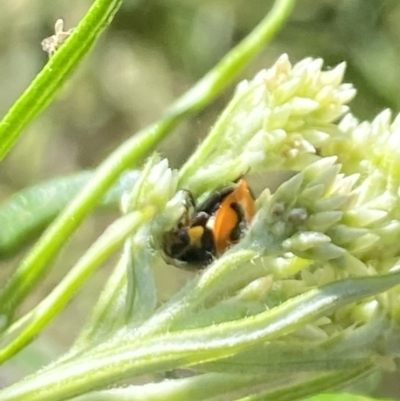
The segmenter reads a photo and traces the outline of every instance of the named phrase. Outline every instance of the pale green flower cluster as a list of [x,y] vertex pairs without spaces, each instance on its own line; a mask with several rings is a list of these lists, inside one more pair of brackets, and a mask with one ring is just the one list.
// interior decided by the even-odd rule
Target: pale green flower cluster
[[199,194],[212,185],[221,185],[230,182],[247,173],[280,169],[299,170],[317,158],[318,149],[328,141],[341,136],[340,130],[334,122],[349,110],[347,104],[353,97],[356,91],[350,84],[341,84],[345,65],[341,64],[330,71],[322,71],[323,60],[306,59],[292,67],[287,55],[282,55],[274,66],[257,74],[253,80],[240,83],[233,98],[207,137],[181,171],[181,184]]
[[[264,126],[268,127],[271,137],[284,138],[281,142],[276,140],[267,161],[268,169],[272,165],[294,169],[298,168],[302,171],[282,184],[272,196],[267,189],[258,199],[258,213],[249,232],[237,248],[254,249],[264,256],[265,271],[275,279],[267,296],[263,293],[261,298],[271,307],[276,303],[276,299],[285,300],[314,288],[348,277],[370,276],[399,270],[400,264],[400,217],[399,213],[400,135],[400,116],[392,122],[390,111],[384,111],[371,122],[358,122],[350,113],[335,125],[333,121],[348,110],[341,103],[349,100],[354,94],[352,87],[340,84],[343,68],[343,64],[328,72],[320,72],[321,63],[317,60],[305,60],[292,68],[282,68],[294,75],[301,75],[305,86],[291,84],[287,87],[287,74],[283,72],[280,80],[275,72],[288,62],[284,55],[272,69],[257,76],[272,77],[271,84],[267,78],[267,97],[274,106],[273,110],[290,108],[290,119],[281,119],[281,126],[276,126],[278,119],[264,119]],[[324,330],[318,330],[321,320],[312,325],[311,332],[325,335],[373,318],[384,305],[385,313],[395,313],[397,301],[392,298],[395,290],[376,299],[349,306],[322,322]],[[286,151],[288,138],[295,138],[303,152],[293,147]],[[304,112],[300,113],[294,106],[302,104]],[[298,90],[295,101],[292,96],[294,86]],[[314,158],[305,157],[308,151]],[[321,89],[322,83],[331,83]]]
[[130,196],[130,210],[152,205],[158,210],[158,217],[153,222],[153,237],[171,227],[182,216],[185,207],[184,194],[180,193],[174,197],[178,187],[192,190],[196,194],[210,191],[247,173],[279,169],[300,170],[298,174],[285,183],[272,195],[266,190],[258,200],[258,213],[248,234],[236,248],[254,249],[268,259],[267,271],[274,274],[275,278],[301,277],[302,285],[296,285],[295,293],[345,277],[370,275],[392,269],[398,264],[400,224],[398,201],[399,172],[397,167],[400,118],[391,123],[390,112],[383,112],[371,123],[359,123],[348,111],[347,103],[356,95],[352,85],[342,83],[345,67],[344,63],[324,72],[322,60],[308,58],[292,66],[287,55],[282,55],[271,68],[260,72],[251,80],[240,83],[232,100],[206,139],[181,170],[179,182],[177,174],[169,169],[166,160],[149,162],[139,182]]
[[131,191],[123,201],[124,212],[145,207],[152,206],[160,211],[164,208],[167,203],[176,193],[178,180],[177,172],[170,169],[167,159],[160,160],[158,154],[149,159],[143,170],[140,178]]
[[164,231],[173,227],[185,211],[185,193],[178,190],[178,171],[170,168],[167,159],[160,159],[159,155],[155,154],[149,159],[144,168],[140,178],[135,185],[130,193],[125,194],[121,203],[122,212],[127,213],[134,211],[140,211],[146,208],[151,208],[152,210],[150,225],[143,226],[147,236],[159,235]]
[[[126,201],[124,210],[128,212],[147,207],[155,208],[151,220],[132,237],[130,244],[132,262],[142,281],[151,308],[143,308],[132,300],[133,308],[142,319],[149,318],[138,331],[138,336],[146,336],[166,328],[170,333],[196,329],[206,329],[229,323],[246,326],[248,317],[267,320],[280,310],[280,306],[330,285],[343,282],[343,297],[348,299],[347,278],[379,277],[382,273],[395,272],[400,266],[400,233],[398,156],[399,118],[392,123],[388,112],[384,112],[371,123],[360,123],[348,113],[348,103],[355,94],[353,87],[343,83],[344,63],[329,71],[322,71],[322,61],[309,59],[292,66],[284,54],[271,69],[260,72],[253,80],[239,84],[233,99],[205,140],[179,173],[170,170],[166,161],[153,158],[146,165],[142,177]],[[250,227],[240,242],[212,264],[173,301],[156,311],[156,294],[151,292],[151,261],[148,244],[161,248],[161,235],[176,224],[185,211],[185,192],[178,189],[190,190],[198,197],[248,173],[278,170],[291,170],[297,172],[273,193],[266,188],[256,201],[257,213]],[[258,353],[285,359],[289,351],[295,364],[310,352],[310,339],[319,343],[312,343],[314,363],[347,363],[344,357],[366,359],[375,358],[376,339],[384,333],[388,336],[392,329],[386,316],[396,316],[397,295],[395,290],[373,297],[362,298],[363,289],[357,290],[357,304],[347,301],[341,307],[340,285],[334,290],[335,300],[329,313],[318,313],[315,319],[309,317],[304,325],[294,318],[294,324],[288,324],[289,343],[284,336],[263,345]],[[337,346],[327,351],[326,341],[337,341]],[[232,364],[240,363],[240,356],[232,356]],[[287,350],[293,341],[297,341],[295,349]],[[246,360],[251,364],[251,351]],[[368,287],[368,294],[376,294]],[[254,335],[249,327],[248,336]]]
[[[246,173],[280,169],[301,171],[282,184],[273,195],[266,189],[257,201],[258,212],[249,231],[243,240],[226,254],[227,258],[239,250],[254,250],[259,255],[242,268],[248,271],[257,269],[259,277],[242,291],[251,293],[254,299],[259,296],[259,304],[270,307],[311,289],[346,278],[371,276],[396,270],[400,267],[399,162],[400,117],[391,122],[390,112],[384,111],[371,123],[365,122],[359,123],[349,112],[347,104],[356,93],[351,85],[343,83],[344,63],[329,71],[322,71],[322,60],[306,59],[293,66],[284,54],[271,69],[260,72],[253,80],[240,83],[232,101],[205,141],[181,171],[181,184],[200,192],[237,178]],[[340,313],[319,320],[313,325],[309,325],[310,332],[324,336],[363,321],[369,321],[384,304],[387,313],[393,291],[373,300],[367,300],[341,309]],[[228,303],[233,304],[232,309],[239,310],[241,295],[235,295]],[[267,286],[255,285],[264,278],[269,282]],[[247,309],[247,314],[258,313],[260,308]]]
[[361,177],[357,191],[357,201],[346,217],[348,225],[367,230],[369,234],[368,242],[365,238],[358,248],[353,248],[355,255],[364,260],[370,260],[379,271],[387,271],[391,266],[396,264],[399,253],[398,239],[400,234],[400,210],[399,195],[400,173],[400,149],[399,145],[400,137],[400,119],[398,115],[392,123],[390,111],[386,110],[380,114],[371,122],[365,122],[359,123],[350,113],[338,125],[343,134],[339,141],[328,143],[322,150],[323,155],[336,154],[344,172],[349,173],[358,172]]
[[[282,184],[272,196],[267,189],[258,200],[258,211],[252,226],[243,241],[239,244],[238,248],[255,249],[264,256],[259,263],[263,264],[266,272],[274,281],[267,296],[263,292],[262,299],[270,307],[276,306],[276,299],[283,301],[310,290],[344,278],[370,276],[378,273],[372,261],[359,256],[369,250],[374,253],[374,246],[380,238],[364,225],[349,224],[350,217],[355,213],[355,206],[359,201],[359,174],[354,174],[347,176],[340,172],[340,165],[336,164],[337,157],[325,157],[309,165],[301,172]],[[359,322],[359,318],[342,320],[330,315],[309,325],[306,334],[323,338],[327,336],[327,332],[335,332]],[[367,304],[369,318],[378,310],[379,305],[375,300],[372,304],[369,300],[356,306],[352,305],[341,309],[340,314],[345,315],[345,311],[355,315],[362,314],[365,318],[365,309]]]

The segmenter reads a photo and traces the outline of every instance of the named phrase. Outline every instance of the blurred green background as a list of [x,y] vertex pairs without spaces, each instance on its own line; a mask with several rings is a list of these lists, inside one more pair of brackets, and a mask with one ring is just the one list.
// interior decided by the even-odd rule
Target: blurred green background
[[[51,106],[27,129],[19,143],[0,166],[0,201],[20,189],[43,180],[95,167],[109,152],[134,133],[157,119],[172,102],[202,76],[253,28],[270,9],[272,0],[127,0],[108,29]],[[400,2],[396,0],[299,0],[291,19],[275,39],[241,76],[248,79],[261,69],[270,66],[281,53],[288,53],[292,62],[311,56],[324,58],[327,68],[345,60],[348,65],[345,81],[354,83],[359,92],[352,104],[352,111],[361,119],[370,119],[382,109],[391,108],[396,114],[400,108]],[[63,17],[67,29],[76,25],[93,2],[86,0],[0,0],[0,116],[5,113],[47,61],[47,54],[42,51],[40,42],[54,33],[54,22]],[[113,265],[111,260],[84,288],[78,296],[35,342],[0,370],[0,387],[14,382],[66,350],[84,323],[86,317]],[[168,157],[173,167],[179,167],[207,132],[230,97],[232,87],[203,112],[183,125],[161,144],[159,150],[163,156]],[[59,258],[56,267],[38,290],[31,296],[21,312],[26,311],[46,295],[89,245],[116,216],[116,212],[98,214],[88,219]],[[157,275],[164,285],[160,287],[160,298],[164,299],[187,279],[188,274],[162,265]],[[400,385],[396,385],[397,375],[387,376],[377,394],[400,396]],[[4,282],[22,255],[0,263],[0,281]]]

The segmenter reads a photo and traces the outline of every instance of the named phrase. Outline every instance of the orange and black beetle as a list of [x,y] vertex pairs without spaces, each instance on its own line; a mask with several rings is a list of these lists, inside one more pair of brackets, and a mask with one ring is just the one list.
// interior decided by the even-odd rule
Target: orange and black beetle
[[[183,268],[201,269],[208,265],[215,258],[220,256],[232,245],[238,242],[249,225],[255,213],[255,201],[246,181],[242,178],[237,183],[212,193],[203,203],[194,208],[194,213],[190,217],[188,209],[176,228],[164,234],[164,251],[167,262]],[[190,200],[194,207],[193,197],[188,193]]]

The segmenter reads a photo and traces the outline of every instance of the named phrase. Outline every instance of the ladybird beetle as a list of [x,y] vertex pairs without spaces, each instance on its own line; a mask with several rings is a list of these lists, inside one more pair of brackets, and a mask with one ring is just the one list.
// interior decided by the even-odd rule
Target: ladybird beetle
[[189,204],[193,204],[194,212],[190,215],[188,208],[182,219],[175,228],[164,235],[164,255],[167,262],[183,268],[202,269],[212,262],[214,258],[221,256],[230,246],[238,242],[251,222],[255,212],[255,200],[245,179],[240,179],[237,183],[212,193],[205,201],[196,207],[192,195],[188,192]]

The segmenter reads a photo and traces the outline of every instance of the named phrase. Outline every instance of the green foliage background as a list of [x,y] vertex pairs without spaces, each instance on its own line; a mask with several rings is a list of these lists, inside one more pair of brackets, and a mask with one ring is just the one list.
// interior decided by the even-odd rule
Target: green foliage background
[[[63,89],[56,100],[27,130],[17,145],[0,166],[0,199],[5,199],[17,190],[47,179],[94,167],[112,150],[132,134],[158,118],[175,99],[208,71],[231,48],[251,30],[267,12],[272,2],[263,0],[217,0],[211,1],[189,0],[124,1],[115,19],[92,51]],[[307,56],[323,58],[328,66],[345,60],[348,64],[346,82],[353,82],[359,93],[352,104],[353,111],[360,119],[369,118],[388,106],[398,113],[400,106],[400,5],[397,0],[320,0],[300,0],[285,28],[244,73],[242,77],[250,77],[257,71],[272,64],[280,54],[287,51],[293,63]],[[40,40],[53,34],[53,25],[57,18],[64,18],[66,29],[75,26],[92,3],[86,0],[51,1],[47,0],[3,0],[0,7],[0,116],[4,114],[47,61],[47,55],[41,51]],[[112,266],[110,262],[38,339],[0,371],[0,387],[14,382],[66,350],[84,322],[87,314]],[[230,90],[199,115],[182,125],[160,146],[159,151],[170,160],[172,167],[179,167],[209,129],[230,97]],[[21,313],[48,293],[56,281],[115,216],[111,213],[103,213],[89,219],[64,251],[57,266],[36,293],[31,295]],[[163,265],[158,270],[161,297],[166,297],[188,279],[188,274]],[[400,387],[385,381],[378,393],[383,396],[399,396]],[[0,279],[2,283],[9,276],[16,260],[0,261]]]

